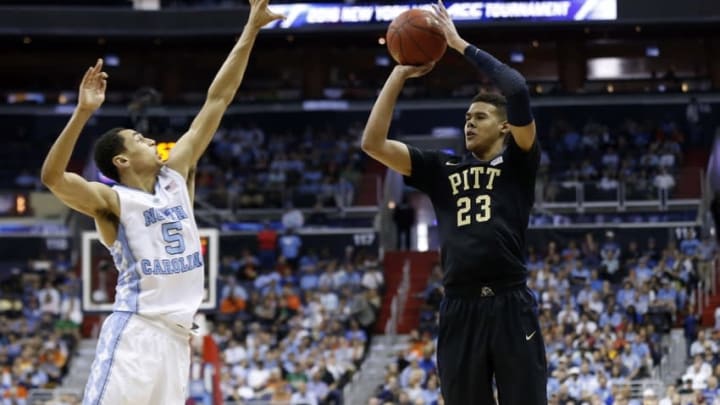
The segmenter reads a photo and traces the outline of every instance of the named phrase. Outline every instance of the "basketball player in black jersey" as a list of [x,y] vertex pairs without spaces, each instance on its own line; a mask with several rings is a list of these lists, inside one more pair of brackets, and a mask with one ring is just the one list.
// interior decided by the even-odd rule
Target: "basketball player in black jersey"
[[537,304],[526,284],[527,271],[524,264],[525,234],[534,197],[534,185],[540,156],[526,83],[519,73],[461,38],[442,3],[435,5],[435,14],[446,35],[448,46],[463,54],[496,84],[502,94],[480,94],[473,99],[465,115],[465,142],[468,153],[460,157],[433,150],[422,150],[387,138],[394,106],[405,80],[427,74],[433,66],[396,66],[386,82],[373,108],[363,133],[362,149],[372,157],[404,175],[407,183],[428,194],[435,208],[440,233],[445,296],[441,304],[437,359],[443,397],[448,405],[493,405],[493,376],[501,405],[525,405],[546,404],[546,367],[545,350],[536,312]]

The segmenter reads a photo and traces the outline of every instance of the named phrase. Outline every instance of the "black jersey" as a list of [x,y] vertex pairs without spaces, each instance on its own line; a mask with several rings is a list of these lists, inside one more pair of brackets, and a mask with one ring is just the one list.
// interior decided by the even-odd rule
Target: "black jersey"
[[469,154],[465,157],[459,157],[432,150],[421,150],[408,145],[411,158],[411,175],[405,177],[406,183],[428,194],[434,206],[440,234],[442,262],[444,269],[444,286],[449,287],[464,287],[491,284],[499,285],[521,282],[526,280],[526,270],[524,257],[525,235],[534,198],[535,179],[540,158],[540,150],[537,140],[529,151],[524,151],[518,147],[512,136],[508,136],[503,152],[489,161],[482,161]]

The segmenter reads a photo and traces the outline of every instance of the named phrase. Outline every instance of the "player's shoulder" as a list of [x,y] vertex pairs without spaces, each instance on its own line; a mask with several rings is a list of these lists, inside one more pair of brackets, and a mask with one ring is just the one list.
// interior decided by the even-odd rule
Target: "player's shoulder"
[[513,153],[530,154],[534,154],[539,153],[540,147],[537,135],[533,140],[531,147],[527,150],[520,147],[515,139],[513,135],[508,135],[506,139],[505,148],[505,152]]
[[420,148],[410,145],[408,145],[408,149],[412,157],[416,157],[428,162],[438,162],[443,163],[447,161],[455,161],[459,162],[462,158],[456,155],[443,150]]

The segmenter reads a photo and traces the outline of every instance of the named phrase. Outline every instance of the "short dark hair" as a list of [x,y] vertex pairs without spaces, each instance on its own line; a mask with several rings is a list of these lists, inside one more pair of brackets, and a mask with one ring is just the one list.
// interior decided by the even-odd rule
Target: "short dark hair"
[[120,177],[118,169],[113,163],[113,158],[119,154],[125,151],[124,138],[118,134],[126,128],[117,127],[109,130],[100,136],[96,142],[94,148],[94,159],[97,167],[103,175],[117,182],[120,182]]
[[493,105],[503,117],[507,117],[507,102],[506,97],[498,93],[482,92],[475,95],[471,102],[472,103],[481,102]]

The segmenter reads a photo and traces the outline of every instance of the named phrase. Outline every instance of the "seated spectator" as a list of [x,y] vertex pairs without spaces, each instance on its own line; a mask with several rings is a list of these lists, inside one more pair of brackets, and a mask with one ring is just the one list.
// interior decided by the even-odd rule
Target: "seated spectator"
[[712,374],[712,370],[709,364],[705,363],[701,355],[694,356],[693,364],[688,367],[685,373],[682,377],[684,381],[690,381],[692,390],[702,390],[706,388],[708,380]]

